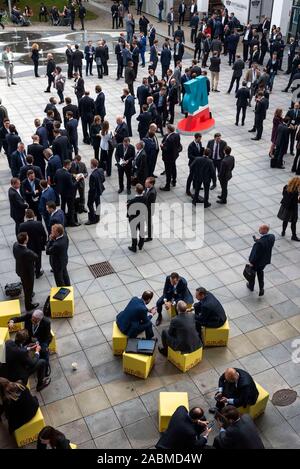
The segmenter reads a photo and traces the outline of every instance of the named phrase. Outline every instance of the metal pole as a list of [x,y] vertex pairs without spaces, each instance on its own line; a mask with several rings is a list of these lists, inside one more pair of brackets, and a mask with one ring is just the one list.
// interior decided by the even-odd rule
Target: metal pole
[[11,4],[11,0],[8,0],[9,15],[11,18],[12,9]]

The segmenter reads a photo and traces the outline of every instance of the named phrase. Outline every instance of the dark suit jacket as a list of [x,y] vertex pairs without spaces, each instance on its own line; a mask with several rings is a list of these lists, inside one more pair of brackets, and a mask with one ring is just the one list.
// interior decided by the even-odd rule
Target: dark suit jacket
[[54,177],[54,181],[56,185],[56,190],[60,195],[65,197],[66,198],[73,198],[74,196],[77,185],[77,183],[70,172],[63,168],[57,170],[55,175]]
[[99,115],[103,118],[104,118],[106,114],[105,103],[105,96],[103,92],[99,92],[101,93],[98,93],[96,98],[95,101],[95,115]]
[[40,180],[36,178],[34,181],[34,185],[35,189],[39,191],[36,195],[32,190],[32,188],[27,178],[23,180],[21,187],[21,191],[22,195],[28,204],[30,206],[34,205],[36,202],[32,199],[35,198],[40,195],[39,194],[41,190],[40,185]]
[[248,105],[250,97],[250,92],[248,88],[244,87],[243,87],[239,89],[238,90],[236,94],[237,101],[236,104],[239,107],[246,108]]
[[178,104],[178,90],[176,84],[175,86],[171,86],[169,89],[168,95],[168,99],[169,103],[173,105]]
[[241,415],[240,419],[236,422],[232,424],[227,427],[225,432],[223,431],[215,438],[214,445],[217,449],[230,449],[234,450],[249,449],[264,449],[263,443],[258,433],[257,428],[252,419],[248,414],[244,414],[246,415]]
[[57,170],[61,168],[62,168],[61,160],[59,156],[57,155],[53,155],[48,161],[48,165],[46,171],[46,175],[48,179],[49,177],[52,185],[54,182],[54,178]]
[[32,220],[28,220],[28,221],[21,223],[19,227],[19,232],[27,232],[29,239],[27,247],[36,253],[38,253],[45,249],[45,247],[47,240],[47,235],[45,231],[44,227],[41,221]]
[[143,112],[137,117],[138,125],[138,131],[140,135],[141,133],[141,138],[144,138],[146,135],[148,131],[150,125],[152,121],[152,117],[150,112],[146,111],[147,112]]
[[221,162],[218,176],[220,181],[229,181],[232,177],[232,170],[234,169],[235,165],[235,160],[233,156],[231,155],[225,155]]
[[122,311],[117,315],[116,320],[118,326],[121,331],[125,334],[132,337],[136,337],[138,333],[135,336],[134,331],[137,325],[145,324],[145,327],[151,323],[148,313],[147,307],[142,299],[137,297],[133,297],[123,311]]
[[84,57],[84,56],[83,52],[78,49],[73,52],[72,60],[73,58],[73,65],[76,66],[82,66],[82,61]]
[[[227,142],[223,140],[222,139],[219,143],[219,158],[222,159],[225,155],[224,151],[226,146],[227,146]],[[213,152],[215,140],[213,139],[209,141],[208,142],[207,147],[210,151],[210,158],[213,159],[214,157]]]
[[49,147],[48,140],[48,133],[46,128],[42,126],[41,126],[37,128],[35,133],[39,136],[40,140],[39,141],[40,143],[43,147],[45,149]]
[[135,149],[133,145],[129,143],[126,153],[124,157],[124,147],[122,143],[121,143],[117,145],[115,154],[115,158],[118,164],[119,163],[120,159],[124,159],[126,161],[130,160],[126,167],[128,168],[131,167],[133,159],[134,159],[135,155]]
[[194,304],[194,309],[196,317],[196,321],[202,326],[206,327],[215,328],[221,327],[226,321],[226,314],[223,307],[216,297],[212,293],[208,292],[207,293],[203,300],[198,302]]
[[241,59],[237,59],[234,63],[232,68],[233,70],[233,76],[234,78],[238,78],[242,76],[243,72],[244,67],[245,69],[245,64],[243,60]]
[[29,170],[33,170],[37,179],[39,180],[44,179],[42,172],[40,167],[35,165],[28,164],[26,165],[21,167],[19,177],[20,181],[23,182],[27,177],[27,173]]
[[179,278],[179,281],[177,285],[175,290],[170,281],[170,276],[167,276],[165,282],[163,293],[163,297],[170,301],[173,299],[177,302],[180,300],[182,300],[189,304],[193,303],[193,298],[191,293],[188,288],[187,283],[187,281],[182,277]]
[[79,104],[79,112],[81,119],[86,120],[91,122],[92,121],[95,114],[95,103],[93,99],[88,96],[84,96],[80,99]]
[[13,152],[17,150],[18,143],[21,142],[21,138],[18,136],[20,135],[8,133],[5,137],[5,141],[7,145],[7,153],[9,157]]
[[300,109],[297,110],[297,118],[296,115],[296,109],[289,109],[285,117],[288,117],[293,125],[299,125],[300,123]]
[[219,57],[214,57],[214,56],[210,58],[210,65],[209,70],[213,72],[220,72],[220,65],[221,61]]
[[194,140],[193,142],[190,143],[188,147],[188,151],[189,167],[195,159],[195,158],[199,157],[203,155],[204,150],[201,143],[199,145],[199,150],[197,145]]
[[201,185],[202,183],[206,184],[210,184],[211,180],[215,185],[216,180],[216,176],[214,166],[212,160],[207,157],[202,156],[194,159],[190,167],[191,174],[195,185]]
[[259,394],[254,381],[250,374],[244,370],[237,368],[234,369],[239,373],[239,378],[237,383],[227,382],[225,378],[225,373],[223,373],[219,379],[218,387],[223,389],[222,394],[223,396],[234,400],[234,406],[237,407],[252,405],[256,402]]
[[137,96],[140,107],[141,106],[147,102],[147,98],[150,94],[149,87],[143,84],[137,88]]
[[175,160],[179,155],[180,137],[178,133],[174,132],[172,133],[167,135],[163,138],[162,142],[163,146],[162,151],[162,157],[163,161],[168,160],[166,159]]
[[16,241],[13,246],[13,254],[15,258],[16,262],[16,272],[19,277],[24,278],[22,277],[32,278],[34,275],[34,267],[35,263],[38,258],[37,254],[31,250],[26,247],[21,245]]
[[167,335],[167,340],[168,344],[173,350],[178,351],[182,353],[191,353],[200,348],[202,344],[199,334],[196,329],[195,315],[191,313],[181,313],[174,317],[171,321]]
[[70,153],[70,151],[69,140],[67,136],[60,135],[62,136],[57,136],[54,140],[52,144],[52,150],[54,155],[58,155],[60,158],[62,163],[67,159],[69,159]]
[[125,106],[124,109],[124,116],[127,118],[129,118],[136,114],[135,105],[135,100],[133,96],[129,95],[128,95],[126,99],[124,101]]
[[[22,160],[21,159],[20,152],[17,150],[10,155],[10,160],[12,176],[15,177],[19,177],[20,173],[20,169],[22,168],[23,164]],[[26,157],[26,155],[25,150],[24,152],[24,161]]]
[[8,195],[10,204],[10,215],[13,220],[17,223],[23,222],[25,214],[25,209],[29,207],[28,206],[25,202],[23,198],[14,188],[10,187],[8,191]]
[[46,190],[42,192],[39,201],[39,206],[38,208],[41,215],[47,219],[49,217],[48,213],[46,209],[46,203],[49,201],[56,201],[56,195],[53,188],[49,186]]
[[205,431],[203,426],[194,424],[189,415],[187,409],[183,406],[179,406],[175,411],[170,420],[167,430],[164,432],[156,445],[156,449],[171,449],[180,451],[183,450],[194,450],[202,448],[206,445],[207,439],[201,436],[200,435],[201,431]]
[[17,400],[4,401],[4,409],[5,415],[8,421],[9,430],[10,434],[27,423],[35,416],[37,411],[39,407],[39,402],[36,396],[32,396],[27,386],[21,393]]
[[[43,179],[45,175],[45,167],[46,165],[43,153],[44,148],[43,145],[34,143],[35,144],[28,145],[27,149],[27,153],[28,155],[32,155],[34,159],[34,164],[40,168],[43,177],[41,178]],[[40,176],[35,175],[38,177]]]
[[24,328],[28,331],[29,335],[29,341],[32,342],[32,339],[35,338],[39,341],[40,344],[44,343],[49,345],[52,339],[51,330],[51,322],[49,318],[45,317],[40,321],[37,331],[33,335],[33,325],[31,320],[33,312],[29,312],[31,313],[26,313],[16,317],[11,318],[15,323],[24,322]]
[[31,371],[34,367],[38,360],[37,356],[35,354],[34,358],[31,358],[26,348],[18,345],[12,340],[8,340],[6,343],[6,359],[7,379],[14,382],[18,380],[22,380],[26,385]]
[[63,211],[63,210],[58,208],[50,217],[49,220],[49,226],[51,231],[51,227],[55,224],[60,224],[64,226],[65,226],[65,215]]
[[94,199],[96,199],[101,196],[103,192],[105,189],[103,184],[105,180],[104,172],[102,168],[97,168],[91,172],[89,179],[89,190],[88,194],[89,198]]
[[163,67],[169,67],[171,60],[172,56],[171,51],[167,48],[163,48],[161,52],[161,56],[160,60]]
[[[79,77],[77,77],[79,78],[74,80],[75,86],[75,93],[78,99],[79,99],[83,96],[85,91],[84,82],[83,78]],[[73,117],[75,118],[74,114]]]
[[69,242],[68,238],[65,233],[62,237],[56,240],[49,240],[46,247],[46,254],[50,256],[50,264],[54,272],[58,272],[62,270],[67,266],[68,262],[68,250]]
[[255,269],[256,267],[262,269],[267,265],[271,263],[272,249],[274,245],[275,241],[275,236],[272,234],[266,234],[256,241],[253,246],[249,258],[249,262],[254,265]]
[[115,137],[118,144],[122,143],[124,139],[124,138],[129,136],[127,125],[124,121],[121,125],[116,127],[115,132]]
[[95,53],[95,47],[93,46],[91,47],[92,57],[90,57],[90,49],[88,45],[86,45],[84,50],[85,60],[91,60],[89,59],[93,60],[93,57]]
[[63,111],[64,125],[66,129],[66,121],[67,123],[66,113],[70,111],[73,113],[73,118],[77,120],[79,119],[79,113],[78,106],[73,104],[69,104],[64,107],[63,106],[62,113]]
[[157,191],[156,191],[155,187],[153,187],[149,189],[150,190],[145,189],[144,197],[146,205],[147,205],[148,209],[151,209],[151,204],[155,203],[157,195]]
[[78,133],[77,129],[78,125],[78,120],[73,118],[70,121],[69,119],[66,125],[66,129],[68,133],[68,136],[70,143],[76,143],[77,145],[78,139]]

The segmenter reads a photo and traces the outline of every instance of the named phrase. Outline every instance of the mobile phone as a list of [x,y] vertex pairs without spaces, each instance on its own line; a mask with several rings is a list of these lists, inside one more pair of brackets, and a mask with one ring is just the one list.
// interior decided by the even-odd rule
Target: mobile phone
[[255,242],[256,240],[256,236],[254,234],[252,237]]
[[216,420],[213,420],[209,422],[207,426],[208,429],[210,429],[214,427],[216,423]]

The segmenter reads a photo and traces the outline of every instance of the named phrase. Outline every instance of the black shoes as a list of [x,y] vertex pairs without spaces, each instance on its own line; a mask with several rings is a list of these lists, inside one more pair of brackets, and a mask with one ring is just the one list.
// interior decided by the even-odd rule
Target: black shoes
[[176,181],[172,181],[172,186],[175,187],[176,187]]
[[118,192],[119,194],[123,192],[123,189],[119,189]]
[[132,252],[136,253],[137,251],[136,247],[128,246],[128,249]]
[[216,188],[216,184],[213,184],[210,188],[210,190],[214,190]]
[[167,356],[168,355],[166,351],[163,347],[158,347],[159,352],[164,356]]
[[27,311],[30,311],[36,309],[39,305],[39,303],[33,303],[32,305],[31,303],[29,310]]
[[76,227],[81,226],[81,223],[75,222],[76,223],[69,224],[66,226],[71,227]]
[[85,225],[91,225],[96,224],[99,222],[97,220],[93,221],[89,220],[86,222],[85,221]]
[[149,237],[145,239],[144,242],[149,242],[153,240],[151,239],[153,238]]
[[250,133],[256,132],[256,129],[251,129],[247,131]]
[[259,292],[259,296],[263,296],[264,294],[264,289],[261,289]]
[[160,172],[160,175],[165,175],[165,171],[164,170],[161,174]]
[[127,195],[130,195],[131,194],[131,190],[129,189],[127,189]]
[[44,273],[44,271],[43,270],[39,270],[41,271],[37,274],[36,275],[36,279],[40,278]]
[[282,231],[281,234],[282,237],[286,236],[285,235],[285,231]]
[[249,290],[253,292],[254,290],[254,288],[249,285],[251,284],[247,283],[246,285]]
[[218,200],[217,199],[217,203],[222,204],[227,204],[227,202],[222,200],[222,199]]
[[297,237],[297,235],[293,235],[291,238],[291,240],[295,241],[300,242],[300,238]]
[[36,388],[36,391],[39,392],[45,388],[50,384],[51,380],[51,378],[50,377],[44,378],[43,382],[41,383],[43,384],[38,384]]
[[166,186],[162,187],[160,187],[160,190],[165,191],[170,191],[170,187]]
[[211,206],[211,203],[208,202],[204,204],[204,208],[207,208]]

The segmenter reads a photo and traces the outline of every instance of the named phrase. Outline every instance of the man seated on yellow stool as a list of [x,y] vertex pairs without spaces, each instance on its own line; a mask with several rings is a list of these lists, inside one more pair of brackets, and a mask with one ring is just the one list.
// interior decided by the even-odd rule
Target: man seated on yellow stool
[[196,328],[200,335],[201,333],[201,327],[214,328],[218,328],[224,325],[227,319],[226,314],[223,307],[217,298],[213,294],[209,292],[203,287],[196,288],[196,298],[199,302],[194,303],[194,307],[196,323]]
[[205,447],[206,445],[208,436],[211,430],[207,426],[208,423],[205,418],[203,409],[196,407],[192,408],[189,413],[185,406],[179,406],[171,417],[167,430],[162,435],[155,447],[158,449],[189,450],[193,450]]
[[43,311],[38,309],[33,312],[26,313],[19,316],[11,318],[8,324],[9,329],[12,330],[15,323],[24,322],[24,328],[28,331],[29,337],[27,345],[30,343],[37,343],[41,346],[40,354],[40,358],[45,360],[47,367],[46,376],[49,376],[51,372],[49,362],[49,345],[52,339],[51,330],[51,322],[49,318],[45,317]]
[[177,304],[177,311],[178,315],[172,319],[168,331],[163,329],[161,337],[163,346],[158,348],[160,353],[167,356],[168,352],[168,346],[172,348],[174,351],[178,351],[184,354],[191,353],[202,347],[202,342],[196,330],[195,321],[195,315],[192,313],[187,311],[187,304],[181,300]]
[[231,405],[237,407],[246,407],[249,405],[254,405],[258,398],[259,393],[257,389],[254,381],[250,374],[244,370],[237,368],[227,368],[219,379],[219,387],[218,391],[215,395],[216,403],[216,407],[209,409],[209,412],[214,413],[221,410],[227,405]]
[[182,300],[188,304],[190,304],[194,301],[191,293],[188,288],[186,280],[177,273],[173,272],[173,273],[166,277],[165,285],[164,286],[163,295],[158,299],[156,304],[158,315],[156,322],[156,326],[160,325],[162,321],[162,308],[165,303],[168,310],[171,306],[171,302],[177,304],[178,300]]
[[153,297],[153,291],[145,291],[141,298],[133,297],[123,311],[118,314],[116,318],[117,325],[121,332],[130,338],[135,338],[141,333],[145,330],[146,339],[150,339],[154,336],[151,319],[156,312],[156,307],[152,307],[149,311],[146,305],[149,304]]

